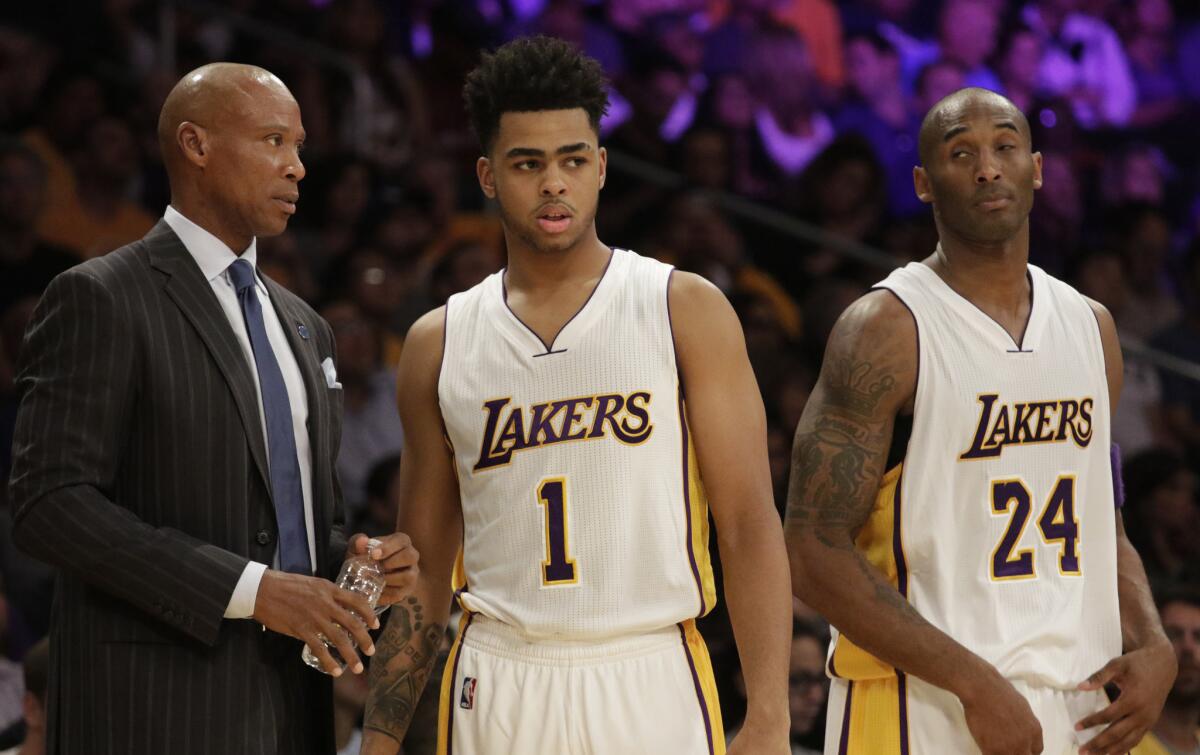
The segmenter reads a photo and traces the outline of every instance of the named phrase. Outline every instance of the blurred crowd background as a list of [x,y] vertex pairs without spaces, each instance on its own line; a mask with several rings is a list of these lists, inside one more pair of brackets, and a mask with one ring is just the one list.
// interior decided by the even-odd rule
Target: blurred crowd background
[[[917,125],[934,101],[967,84],[1005,93],[1028,115],[1046,176],[1032,216],[1032,260],[1111,309],[1127,351],[1125,389],[1113,428],[1125,458],[1126,522],[1160,594],[1178,596],[1196,622],[1200,532],[1195,471],[1200,452],[1200,165],[1195,124],[1200,113],[1200,6],[1189,0],[401,0],[233,0],[218,3],[154,0],[41,0],[0,6],[0,483],[7,474],[16,403],[11,381],[26,321],[48,281],[67,267],[143,236],[170,200],[154,130],[162,99],[182,73],[216,59],[256,63],[280,75],[300,103],[308,137],[299,211],[285,235],[258,243],[262,269],[313,304],[335,329],[346,413],[339,467],[350,519],[359,532],[391,531],[396,514],[392,490],[404,441],[394,403],[394,370],[407,327],[422,313],[504,265],[503,239],[496,214],[482,199],[472,170],[478,150],[463,113],[460,87],[482,51],[520,34],[542,33],[568,39],[601,61],[613,84],[602,140],[612,154],[598,217],[600,239],[700,273],[725,290],[740,315],[769,416],[769,447],[777,504],[783,511],[792,434],[820,366],[825,339],[839,312],[893,267],[929,255],[937,240],[930,213],[912,191]],[[47,631],[54,577],[13,548],[0,485],[0,749],[39,727],[38,641]],[[829,628],[798,604],[792,658],[792,705],[795,752],[821,748],[826,687],[822,665]],[[718,669],[727,729],[736,731],[742,708],[740,678],[726,614],[719,609],[702,624]],[[1200,634],[1177,633],[1184,673],[1173,700],[1195,714],[1200,701]],[[361,678],[338,680],[339,739],[349,753],[365,690]]]

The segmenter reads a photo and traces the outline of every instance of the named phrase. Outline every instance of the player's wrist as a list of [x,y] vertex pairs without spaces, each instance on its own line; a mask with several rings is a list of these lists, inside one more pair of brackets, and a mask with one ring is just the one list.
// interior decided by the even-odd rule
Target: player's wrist
[[998,685],[1008,685],[1008,681],[992,666],[976,656],[973,662],[959,665],[960,672],[955,675],[947,689],[954,694],[966,708],[994,697]]
[[790,730],[790,712],[786,700],[781,704],[775,704],[771,705],[757,704],[753,701],[748,701],[744,727],[748,726],[757,731]]

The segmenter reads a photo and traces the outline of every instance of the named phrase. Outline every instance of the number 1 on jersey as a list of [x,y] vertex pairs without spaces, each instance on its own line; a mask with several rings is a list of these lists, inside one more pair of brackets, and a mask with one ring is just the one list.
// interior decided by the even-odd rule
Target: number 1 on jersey
[[539,484],[537,491],[537,502],[546,507],[546,559],[542,563],[542,583],[547,586],[578,583],[575,561],[569,556],[567,514],[566,479],[562,477],[544,479]]

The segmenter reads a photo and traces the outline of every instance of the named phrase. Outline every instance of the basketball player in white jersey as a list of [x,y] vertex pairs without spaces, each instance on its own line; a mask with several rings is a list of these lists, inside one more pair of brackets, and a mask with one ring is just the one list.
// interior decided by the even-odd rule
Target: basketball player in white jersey
[[[1110,419],[1121,388],[1122,358],[1113,320],[1104,308],[1028,263],[1029,213],[1041,179],[1041,155],[1032,151],[1028,121],[1007,99],[984,89],[964,89],[939,102],[923,120],[914,179],[919,198],[932,206],[941,244],[929,258],[897,270],[844,312],[830,336],[821,375],[796,431],[786,526],[796,596],[826,615],[837,630],[826,668],[832,678],[825,753],[878,755],[981,752],[991,755],[1125,753],[1157,717],[1174,675],[1173,655],[1155,612],[1140,559],[1123,533],[1110,460]],[[1111,705],[1102,688],[1112,683],[1121,694]]]
[[791,599],[782,529],[771,499],[763,409],[736,316],[720,291],[699,277],[600,242],[593,223],[607,163],[597,130],[608,99],[599,65],[562,41],[539,37],[506,44],[468,76],[464,97],[484,154],[476,164],[480,186],[499,206],[507,247],[507,267],[419,320],[408,334],[400,366],[399,399],[406,440],[401,476],[400,520],[423,558],[413,598],[395,606],[372,664],[363,753],[396,753],[435,656],[448,615],[452,582],[465,615],[441,685],[439,752],[475,755],[715,755],[726,750],[709,658],[694,624],[716,601],[707,546],[710,501],[724,567],[726,593],[749,696],[747,720],[728,752],[755,755],[788,753],[787,679]]

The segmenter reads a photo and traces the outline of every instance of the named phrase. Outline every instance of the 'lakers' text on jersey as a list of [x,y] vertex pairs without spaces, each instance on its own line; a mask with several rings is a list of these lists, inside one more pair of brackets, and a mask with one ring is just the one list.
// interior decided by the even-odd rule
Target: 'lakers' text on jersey
[[445,351],[439,381],[439,401],[458,474],[464,523],[463,553],[454,577],[463,608],[506,623],[533,638],[598,639],[655,630],[704,614],[716,602],[708,553],[708,514],[680,391],[667,299],[671,267],[626,251],[617,249],[591,297],[548,346],[507,307],[502,272],[451,298],[447,306]]
[[[1072,288],[1031,265],[1032,310],[1020,345],[997,323],[954,291],[928,266],[914,262],[879,283],[906,304],[917,324],[919,367],[911,434],[903,460],[887,473],[873,512],[856,544],[927,620],[994,665],[1005,677],[1060,690],[1071,689],[1121,651],[1116,581],[1115,518],[1110,458],[1109,396],[1099,326],[1087,301]],[[830,654],[830,673],[849,679],[885,679],[896,672],[840,636]]]

